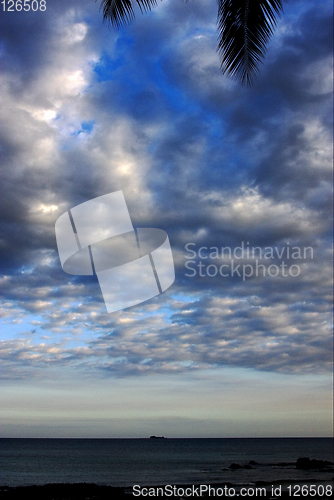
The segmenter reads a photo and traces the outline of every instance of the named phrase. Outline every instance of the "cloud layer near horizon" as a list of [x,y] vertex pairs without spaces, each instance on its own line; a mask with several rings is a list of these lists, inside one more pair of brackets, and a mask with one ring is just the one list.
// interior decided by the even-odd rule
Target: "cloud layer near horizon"
[[[1,289],[4,298],[1,313],[5,333],[3,342],[3,377],[11,379],[47,376],[49,368],[72,368],[106,376],[125,376],[160,373],[177,373],[225,366],[294,374],[319,374],[331,372],[331,74],[331,7],[327,1],[288,2],[257,81],[251,89],[242,88],[222,76],[216,51],[216,5],[206,0],[186,4],[168,1],[119,32],[109,31],[102,23],[101,14],[93,1],[74,1],[48,5],[48,11],[4,17],[2,92],[2,245],[3,251]],[[108,316],[96,278],[69,276],[61,270],[54,233],[54,222],[64,211],[87,200],[122,188],[135,227],[159,227],[169,234],[176,268],[176,283],[166,292],[152,301]],[[280,265],[283,259],[264,259],[266,276],[209,275],[207,265],[231,264],[230,260],[203,258],[204,276],[194,275],[184,266],[190,259],[185,245],[192,243],[196,253],[200,247],[240,247],[243,241],[246,246],[279,249],[312,247],[312,252],[298,259],[286,258],[286,266],[299,265],[299,274],[268,276],[268,265]],[[234,264],[253,265],[255,260],[245,257]]]

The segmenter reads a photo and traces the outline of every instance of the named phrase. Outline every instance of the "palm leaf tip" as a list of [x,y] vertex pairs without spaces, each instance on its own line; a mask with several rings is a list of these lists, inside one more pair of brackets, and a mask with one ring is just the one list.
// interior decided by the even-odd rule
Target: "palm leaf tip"
[[[124,25],[128,24],[133,20],[135,16],[132,4],[132,0],[102,0],[101,3],[100,8],[103,12],[103,21],[108,23],[115,28],[119,28]],[[142,12],[146,12],[150,10],[154,6],[157,4],[157,0],[135,0]]]
[[278,18],[281,14],[283,10],[283,0],[218,0],[219,4],[218,9],[218,50],[221,60],[221,65],[222,71],[243,84],[251,85],[253,82],[259,70],[259,65],[262,61],[266,52],[266,46],[273,33]]

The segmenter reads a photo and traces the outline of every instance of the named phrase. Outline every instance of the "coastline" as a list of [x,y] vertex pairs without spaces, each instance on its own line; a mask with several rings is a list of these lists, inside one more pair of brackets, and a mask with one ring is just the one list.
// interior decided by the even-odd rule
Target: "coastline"
[[42,485],[18,486],[12,487],[0,486],[0,500],[25,500],[30,497],[36,500],[131,500],[137,498],[162,498],[187,499],[191,500],[197,498],[229,498],[240,497],[245,499],[256,498],[267,498],[272,500],[289,499],[296,497],[307,499],[322,499],[331,498],[334,490],[333,486],[334,476],[327,481],[309,478],[305,481],[288,480],[264,481],[255,481],[254,483],[244,484],[225,482],[207,485],[193,485],[189,484],[171,485],[140,485],[124,487],[118,487],[106,485],[100,485],[93,483],[53,483]]

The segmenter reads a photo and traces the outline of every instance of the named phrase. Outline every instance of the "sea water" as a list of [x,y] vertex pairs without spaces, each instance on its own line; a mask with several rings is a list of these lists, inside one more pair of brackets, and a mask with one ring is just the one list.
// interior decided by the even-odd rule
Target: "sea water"
[[[306,471],[296,469],[295,462],[300,457],[333,461],[333,442],[331,438],[273,438],[225,439],[1,439],[0,484],[11,486],[56,483],[74,483],[83,482],[104,485],[132,487],[133,485],[216,484],[226,482],[237,484],[249,484],[258,481],[288,481],[292,482],[332,481],[333,472],[325,471]],[[232,470],[228,467],[233,463],[244,465],[251,461],[257,462],[250,470],[242,469]],[[280,465],[285,462],[291,465]]]

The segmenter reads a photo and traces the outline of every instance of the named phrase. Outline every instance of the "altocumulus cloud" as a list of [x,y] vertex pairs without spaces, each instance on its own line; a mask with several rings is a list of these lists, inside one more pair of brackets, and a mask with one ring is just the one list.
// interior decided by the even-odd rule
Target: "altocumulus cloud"
[[[216,5],[206,0],[198,0],[191,5],[167,1],[120,32],[108,31],[94,1],[74,1],[52,3],[44,13],[9,16],[4,14],[1,136],[3,159],[1,224],[3,253],[1,287],[3,298],[1,313],[5,332],[2,347],[5,377],[16,378],[46,375],[49,368],[65,367],[113,376],[156,373],[175,373],[226,366],[287,373],[324,373],[331,370],[330,230],[331,174],[331,7],[328,1],[288,2],[258,79],[251,89],[242,88],[222,76],[216,51]],[[134,226],[163,228],[170,236],[176,268],[176,282],[169,291],[144,304],[108,316],[95,278],[70,276],[62,272],[56,249],[54,222],[65,210],[87,200],[120,189],[124,192]],[[299,276],[252,276],[245,281],[238,276],[187,276],[185,244],[192,242],[197,247],[239,247],[242,241],[261,247],[313,247],[313,257],[289,262],[300,266]],[[221,266],[224,259],[210,262]]]

